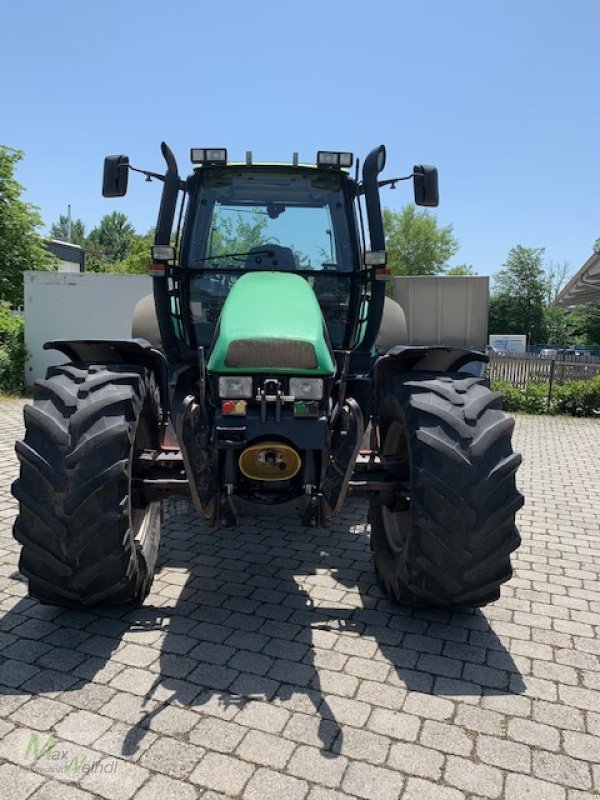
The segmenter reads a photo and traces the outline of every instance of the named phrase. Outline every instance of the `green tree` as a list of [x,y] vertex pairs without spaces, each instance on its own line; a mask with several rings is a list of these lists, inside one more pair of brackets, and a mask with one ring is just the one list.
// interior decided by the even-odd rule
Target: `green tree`
[[85,229],[85,225],[81,219],[72,220],[71,225],[70,239],[69,236],[69,222],[68,217],[60,214],[59,221],[53,224],[50,229],[50,237],[62,241],[69,241],[80,246],[85,247],[86,242]]
[[261,211],[255,210],[247,219],[238,211],[235,217],[223,214],[218,218],[211,232],[210,245],[210,255],[218,256],[233,253],[245,253],[251,249],[264,243],[264,230],[268,224],[268,220]]
[[476,276],[477,274],[471,264],[459,264],[448,268],[444,273],[448,276]]
[[123,260],[107,266],[107,271],[122,273],[137,274],[147,274],[148,266],[151,260],[151,247],[154,242],[155,230],[151,229],[145,234],[135,234],[131,242],[129,254]]
[[573,343],[581,343],[595,347],[600,346],[600,303],[597,302],[578,306],[567,312],[567,322],[570,333],[570,337]]
[[492,293],[489,302],[489,334],[502,334],[514,332],[510,328],[512,327],[511,314],[511,305],[510,298],[502,294]]
[[129,255],[135,232],[126,215],[120,212],[115,211],[103,216],[98,227],[92,230],[87,239],[87,266],[94,271],[106,271],[111,265],[122,261]]
[[389,268],[394,275],[433,275],[443,273],[448,269],[448,262],[458,251],[459,245],[453,234],[453,226],[439,227],[436,218],[426,211],[417,211],[416,206],[408,203],[399,213],[385,208],[383,215]]
[[560,262],[550,261],[546,267],[545,278],[545,285],[544,324],[547,343],[562,346],[568,345],[574,337],[570,328],[568,312],[554,304],[557,297],[565,284],[572,269],[570,264],[566,261]]
[[54,260],[44,246],[43,240],[37,229],[42,223],[37,208],[21,199],[23,188],[14,177],[15,166],[24,158],[23,152],[0,145],[0,298],[15,308],[23,304],[23,273],[27,270],[44,270],[53,268]]
[[530,343],[546,341],[544,310],[547,289],[543,263],[544,248],[527,248],[519,245],[511,249],[503,268],[496,274],[492,299],[492,305],[496,322],[499,318],[506,327],[501,333],[526,333]]

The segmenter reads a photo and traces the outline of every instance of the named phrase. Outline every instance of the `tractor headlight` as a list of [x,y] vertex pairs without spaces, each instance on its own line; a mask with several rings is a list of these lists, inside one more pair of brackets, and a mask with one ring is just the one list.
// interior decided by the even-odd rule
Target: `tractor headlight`
[[219,396],[222,398],[250,398],[252,395],[252,377],[248,376],[219,376]]
[[289,384],[289,392],[294,398],[304,400],[320,400],[323,396],[323,379],[319,378],[297,378],[291,377]]

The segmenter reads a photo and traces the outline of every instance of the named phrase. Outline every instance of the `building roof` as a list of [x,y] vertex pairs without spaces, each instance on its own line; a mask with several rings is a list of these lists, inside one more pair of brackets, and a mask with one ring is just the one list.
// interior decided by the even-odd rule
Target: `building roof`
[[568,283],[559,294],[555,301],[556,306],[564,307],[595,302],[600,302],[600,252],[595,252],[586,262],[572,279]]

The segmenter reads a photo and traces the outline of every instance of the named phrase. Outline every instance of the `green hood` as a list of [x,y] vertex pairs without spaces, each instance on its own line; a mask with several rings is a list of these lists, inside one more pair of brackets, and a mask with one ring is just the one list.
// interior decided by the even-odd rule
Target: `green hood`
[[213,348],[208,362],[207,371],[224,374],[261,373],[276,373],[303,375],[332,375],[335,371],[335,365],[324,327],[324,322],[318,301],[311,287],[305,279],[293,273],[262,271],[245,274],[238,279],[231,289],[223,307]]

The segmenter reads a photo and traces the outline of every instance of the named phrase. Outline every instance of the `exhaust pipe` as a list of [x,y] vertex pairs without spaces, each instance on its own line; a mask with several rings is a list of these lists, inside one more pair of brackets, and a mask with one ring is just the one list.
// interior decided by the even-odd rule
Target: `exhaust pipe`
[[278,481],[292,479],[299,471],[302,463],[299,454],[291,447],[280,442],[269,441],[247,447],[241,454],[239,460],[239,466],[242,473],[249,479],[264,481]]

